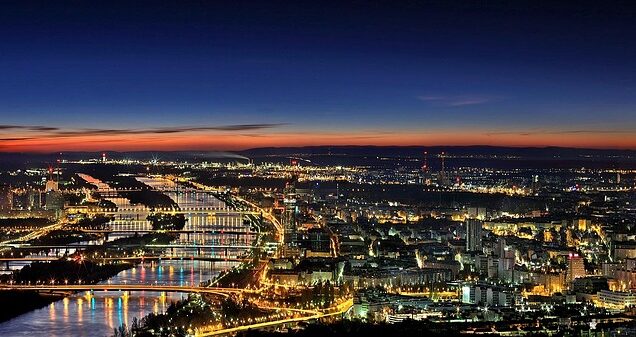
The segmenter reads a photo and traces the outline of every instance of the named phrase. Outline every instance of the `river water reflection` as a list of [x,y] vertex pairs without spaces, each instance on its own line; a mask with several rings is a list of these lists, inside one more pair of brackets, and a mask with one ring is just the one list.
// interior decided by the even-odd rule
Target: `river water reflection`
[[[134,317],[141,318],[152,312],[163,313],[172,302],[188,296],[183,293],[164,293],[148,291],[118,292],[97,292],[92,294],[77,293],[41,309],[35,310],[0,324],[0,336],[60,337],[65,336],[112,336],[114,329],[124,324],[129,325]],[[105,282],[116,284],[197,285],[211,279],[221,271],[233,267],[237,262],[216,262],[200,261],[183,258],[143,264],[122,272]],[[249,230],[240,215],[228,215],[216,217],[194,214],[186,214],[187,222],[185,229],[194,231],[192,234],[181,234],[178,242],[187,245],[216,244],[245,246],[251,244],[253,236],[236,232]],[[199,192],[176,193],[165,192],[182,207],[212,206],[223,209],[225,205],[210,194]],[[241,255],[240,250],[226,251],[193,249],[181,249],[167,253],[188,256],[197,251],[205,255],[216,256]],[[148,229],[149,225],[143,216],[140,221],[136,219],[122,220],[112,224],[115,229],[130,228]],[[153,178],[141,178],[140,181],[156,188],[165,181]],[[113,200],[120,207],[129,204],[127,199],[117,198]],[[219,230],[233,230],[233,234],[215,234],[210,231]],[[2,310],[10,310],[10,303],[0,303]]]
[[[33,337],[44,336],[54,337],[69,336],[111,336],[114,329],[123,324],[129,325],[134,317],[140,318],[152,312],[163,313],[172,302],[188,296],[183,293],[165,293],[146,291],[134,291],[127,294],[115,291],[105,292],[96,291],[93,295],[85,293],[78,293],[41,309],[36,310],[0,324],[0,336],[29,336]],[[212,278],[224,269],[231,268],[236,262],[212,262],[185,260],[165,260],[158,263],[147,263],[122,272],[109,280],[112,284],[135,284],[196,285]],[[3,310],[9,309],[10,304],[3,304]]]

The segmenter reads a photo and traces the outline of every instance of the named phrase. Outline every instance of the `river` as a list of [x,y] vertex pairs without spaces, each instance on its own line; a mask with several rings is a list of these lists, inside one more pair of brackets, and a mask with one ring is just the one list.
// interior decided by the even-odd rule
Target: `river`
[[[58,337],[65,336],[111,336],[115,328],[124,324],[129,325],[134,317],[141,318],[152,312],[163,313],[172,302],[188,296],[183,293],[167,293],[163,295],[159,292],[135,291],[126,294],[122,292],[101,292],[97,291],[92,294],[84,293],[75,294],[41,309],[35,310],[0,324],[0,336]],[[221,271],[233,266],[238,262],[212,262],[191,260],[186,258],[144,264],[121,272],[104,283],[121,284],[197,285],[213,278]],[[185,229],[196,231],[192,234],[182,234],[178,242],[186,244],[210,244],[214,243],[250,245],[252,235],[228,234],[219,234],[218,230],[248,231],[240,215],[225,215],[221,217],[214,217],[186,214],[188,221]],[[180,207],[209,206],[225,207],[223,203],[208,193],[197,192],[179,193],[166,192]],[[165,181],[144,177],[141,181],[151,186],[155,187]],[[128,223],[120,221],[115,226],[147,226],[132,220]],[[191,253],[188,248],[175,252],[171,252],[174,256]],[[215,255],[219,253],[212,250],[200,252],[206,255]],[[9,305],[3,303],[3,310],[7,310]],[[116,202],[126,204],[125,199]],[[206,233],[215,229],[218,233]],[[237,251],[237,255],[243,252]]]

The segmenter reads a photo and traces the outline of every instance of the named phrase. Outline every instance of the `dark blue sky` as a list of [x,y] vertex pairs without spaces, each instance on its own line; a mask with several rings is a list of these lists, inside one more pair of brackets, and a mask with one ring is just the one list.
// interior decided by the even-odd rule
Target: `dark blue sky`
[[[232,130],[239,136],[279,136],[273,145],[304,145],[303,141],[291,141],[301,134],[359,137],[357,143],[454,143],[487,143],[506,145],[556,145],[636,148],[636,10],[630,2],[551,4],[540,8],[537,1],[488,2],[476,1],[458,3],[410,1],[362,2],[286,1],[117,2],[56,1],[42,2],[17,1],[0,3],[0,115],[5,128],[0,130],[6,148],[20,149],[17,139],[33,141],[35,131],[24,126],[53,126],[53,137],[68,139],[69,131],[81,133],[99,129],[130,130],[175,127],[268,124],[264,128]],[[208,143],[191,146],[183,139],[172,147],[228,147],[228,143]],[[577,142],[577,137],[595,142]],[[235,146],[249,146],[247,141]]]

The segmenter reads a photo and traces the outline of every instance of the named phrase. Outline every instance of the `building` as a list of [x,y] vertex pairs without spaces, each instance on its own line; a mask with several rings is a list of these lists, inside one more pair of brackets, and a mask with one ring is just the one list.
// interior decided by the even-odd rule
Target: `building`
[[433,286],[437,284],[445,284],[454,279],[451,269],[443,269],[397,268],[380,268],[374,267],[372,268],[359,268],[353,269],[344,273],[344,282],[350,282],[355,288],[376,287],[391,287],[414,286]]
[[468,219],[466,223],[466,250],[469,252],[482,252],[482,230],[483,222],[479,220],[475,219]]
[[577,278],[586,276],[586,273],[583,258],[576,254],[570,254],[568,260],[568,267],[567,272],[566,281],[570,284]]
[[[354,304],[351,312],[353,317],[369,321],[400,321],[406,319],[423,319],[427,317],[438,315],[427,310],[427,308],[433,304],[433,301],[426,297],[417,297],[388,293],[384,290],[374,288],[357,291],[353,299]],[[404,315],[396,313],[401,308],[410,308],[415,314]],[[419,315],[420,313],[425,316]]]
[[10,186],[6,185],[2,185],[1,187],[0,185],[0,211],[10,211],[13,207],[13,194],[11,189]]
[[474,284],[470,285],[466,285],[462,287],[462,302],[469,304],[493,306],[507,306],[505,307],[513,306],[516,302],[517,298],[520,297],[520,293],[511,288],[504,287],[487,284]]
[[482,207],[469,207],[468,210],[468,217],[473,219],[484,220],[485,220],[487,212],[486,213],[486,208]]
[[602,276],[587,276],[585,277],[578,277],[572,281],[572,291],[576,293],[587,294],[595,294],[602,290],[609,290],[608,279]]
[[48,210],[56,210],[54,211],[62,210],[64,207],[64,197],[62,193],[58,191],[52,190],[46,192],[45,199],[45,209]]
[[623,263],[621,263],[621,267],[616,270],[613,276],[618,283],[619,290],[636,289],[636,259],[625,259]]
[[42,206],[42,195],[41,191],[35,190],[29,190],[28,195],[27,206],[29,210],[36,210],[41,208]]
[[412,310],[408,312],[400,312],[390,313],[386,314],[385,321],[390,324],[399,323],[405,320],[426,320],[432,317],[441,318],[443,314],[441,311],[420,311]]
[[614,260],[620,261],[626,259],[636,259],[636,242],[632,241],[615,241],[614,244]]
[[296,250],[298,243],[297,219],[298,211],[295,188],[293,181],[286,183],[284,191],[282,203],[283,208],[284,208],[282,216],[282,222],[284,229],[284,239],[286,248],[292,248],[284,251],[289,253],[283,255],[289,256],[297,254]]
[[53,180],[54,179],[48,179],[45,186],[45,192],[54,191],[59,191],[59,186],[58,182]]
[[327,230],[323,228],[310,228],[306,233],[302,234],[302,243],[305,249],[305,253],[307,257],[330,257],[332,250],[332,244],[331,237]]
[[498,271],[500,262],[498,257],[484,255],[480,255],[475,258],[475,267],[479,274],[487,278],[498,278]]
[[576,227],[577,227],[579,231],[588,231],[591,227],[591,220],[587,219],[577,219],[579,220],[575,220]]
[[344,264],[343,260],[327,258],[302,259],[299,264],[290,269],[286,260],[282,259],[270,265],[270,268],[276,268],[270,270],[268,274],[273,283],[285,285],[314,285],[318,283],[322,283],[329,282],[334,285],[341,283],[343,274]]
[[602,290],[598,292],[598,302],[603,306],[611,308],[623,309],[636,306],[636,293],[632,292],[623,292],[606,290]]

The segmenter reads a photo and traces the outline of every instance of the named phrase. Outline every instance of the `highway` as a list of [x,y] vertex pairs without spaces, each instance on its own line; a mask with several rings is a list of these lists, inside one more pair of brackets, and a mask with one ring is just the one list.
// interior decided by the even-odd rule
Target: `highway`
[[[264,309],[274,309],[297,311],[309,314],[308,316],[289,318],[274,321],[262,322],[230,328],[206,332],[195,333],[195,336],[200,337],[215,336],[234,333],[251,329],[258,329],[299,322],[308,321],[334,316],[343,315],[353,306],[353,299],[350,299],[338,305],[321,311],[315,310],[304,310],[268,307],[261,307]],[[333,310],[337,310],[334,312],[329,312]]]
[[282,244],[284,243],[284,229],[282,225],[279,221],[274,215],[269,212],[267,212],[257,205],[252,202],[238,196],[232,195],[232,197],[241,202],[245,203],[249,205],[253,208],[256,209],[258,214],[262,216],[273,224],[277,231],[278,235],[279,243]]
[[66,225],[66,222],[60,221],[54,224],[47,226],[41,228],[21,237],[8,240],[0,242],[0,246],[5,246],[12,242],[23,242],[31,240],[39,237],[45,234],[50,231],[60,229]]

